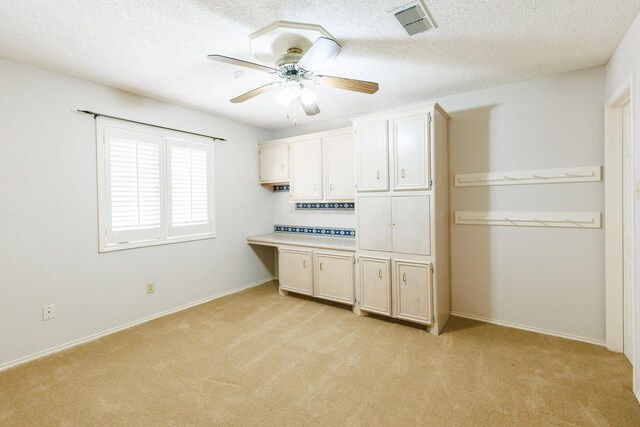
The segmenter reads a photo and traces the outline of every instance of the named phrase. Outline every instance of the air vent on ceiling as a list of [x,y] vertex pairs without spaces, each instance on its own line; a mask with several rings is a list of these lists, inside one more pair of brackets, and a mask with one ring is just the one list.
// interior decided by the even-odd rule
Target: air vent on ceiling
[[410,36],[424,32],[425,32],[434,27],[433,23],[430,18],[426,10],[420,0],[418,0],[391,11],[390,11],[396,18],[405,30]]

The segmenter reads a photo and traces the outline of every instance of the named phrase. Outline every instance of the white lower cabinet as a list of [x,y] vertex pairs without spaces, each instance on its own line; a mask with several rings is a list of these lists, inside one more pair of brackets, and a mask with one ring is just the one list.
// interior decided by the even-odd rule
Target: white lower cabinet
[[323,250],[288,248],[280,248],[278,252],[279,260],[279,274],[280,290],[307,295],[351,305],[355,303],[354,288],[354,254],[350,252]]
[[426,324],[432,324],[431,280],[431,264],[411,261],[394,260],[395,282],[395,317],[414,322]]
[[279,276],[280,288],[287,291],[309,295],[313,295],[312,251],[301,249],[279,249]]
[[354,256],[351,254],[342,254],[323,252],[314,252],[315,285],[314,296],[325,299],[350,304],[354,304]]
[[369,257],[361,256],[359,260],[360,290],[360,308],[365,311],[375,313],[391,316],[391,287],[390,260],[386,258]]
[[[432,293],[431,264],[424,262],[406,261],[397,259],[359,256],[360,298],[360,309],[364,311],[388,316],[409,321],[428,325],[432,324]],[[393,281],[391,278],[390,269],[393,261]]]

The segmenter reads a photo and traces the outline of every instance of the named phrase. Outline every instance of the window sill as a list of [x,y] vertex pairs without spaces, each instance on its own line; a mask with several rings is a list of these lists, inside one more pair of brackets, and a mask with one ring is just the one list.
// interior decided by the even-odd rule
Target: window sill
[[117,244],[105,244],[100,241],[99,253],[105,253],[123,250],[165,245],[170,244],[201,240],[212,239],[216,239],[215,233],[208,233],[204,234],[167,238],[159,240],[140,241]]

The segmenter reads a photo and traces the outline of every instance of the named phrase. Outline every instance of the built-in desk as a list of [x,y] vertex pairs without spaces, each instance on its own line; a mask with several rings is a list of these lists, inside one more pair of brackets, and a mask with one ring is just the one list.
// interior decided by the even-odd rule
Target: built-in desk
[[355,306],[355,239],[349,238],[328,237],[275,233],[248,237],[247,242],[252,245],[270,246],[277,248],[277,258],[279,289],[281,294],[285,295],[289,292],[302,294]]

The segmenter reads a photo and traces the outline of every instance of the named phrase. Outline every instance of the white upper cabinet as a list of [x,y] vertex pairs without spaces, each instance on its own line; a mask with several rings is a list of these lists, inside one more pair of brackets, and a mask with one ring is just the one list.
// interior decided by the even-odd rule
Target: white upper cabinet
[[377,122],[362,124],[357,127],[356,137],[358,142],[357,146],[358,174],[358,191],[387,191],[389,187],[388,184],[388,129],[386,120],[377,121]]
[[419,115],[412,116],[392,120],[393,138],[394,170],[394,190],[429,190],[429,149],[427,135],[427,116],[423,114]]
[[324,137],[325,163],[325,200],[330,201],[354,200],[354,189],[355,180],[354,177],[354,150],[353,137],[351,132],[346,134]]
[[262,184],[271,184],[290,183],[290,202],[342,202],[353,201],[355,196],[355,171],[353,130],[348,128],[298,136],[260,144],[260,175]]
[[393,244],[393,252],[421,255],[431,255],[430,246],[431,242],[430,229],[430,209],[429,196],[402,196],[392,197],[392,222]]
[[290,196],[292,201],[318,201],[323,199],[323,149],[322,140],[321,138],[295,142],[290,144]]
[[260,164],[260,179],[261,183],[284,183],[289,182],[289,149],[287,143],[280,143],[278,144],[269,144],[261,145],[259,150]]

